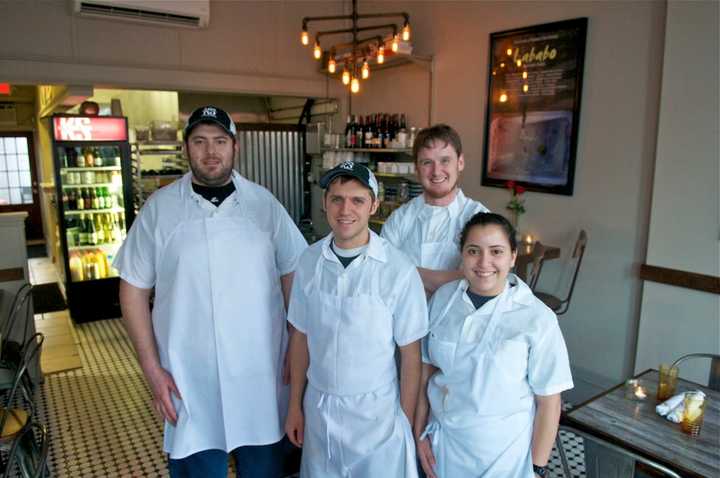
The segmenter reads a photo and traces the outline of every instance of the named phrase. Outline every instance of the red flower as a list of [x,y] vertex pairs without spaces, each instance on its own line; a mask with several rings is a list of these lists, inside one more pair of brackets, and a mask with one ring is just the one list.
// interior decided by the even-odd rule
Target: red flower
[[506,183],[506,187],[509,189],[514,190],[515,188],[515,181],[511,180],[508,180]]
[[526,190],[523,186],[517,185],[514,190],[515,190],[515,194],[519,195],[523,194]]

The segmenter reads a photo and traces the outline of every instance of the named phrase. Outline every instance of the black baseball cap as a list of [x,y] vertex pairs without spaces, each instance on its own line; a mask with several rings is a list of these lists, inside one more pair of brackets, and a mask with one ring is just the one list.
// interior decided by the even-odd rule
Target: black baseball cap
[[215,124],[219,126],[232,137],[235,138],[237,131],[234,123],[229,115],[223,110],[217,107],[210,105],[195,109],[190,116],[184,130],[184,136],[186,140],[193,128],[199,124],[208,123]]
[[350,161],[345,161],[327,172],[320,179],[319,184],[323,189],[327,189],[334,179],[341,176],[351,177],[358,180],[372,191],[375,198],[378,198],[378,183],[376,178],[372,172],[364,165]]

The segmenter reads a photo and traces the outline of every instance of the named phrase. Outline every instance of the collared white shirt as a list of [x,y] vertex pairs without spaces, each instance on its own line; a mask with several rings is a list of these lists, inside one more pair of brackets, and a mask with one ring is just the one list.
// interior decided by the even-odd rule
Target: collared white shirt
[[142,208],[113,264],[123,280],[138,288],[156,288],[152,314],[152,325],[161,366],[172,375],[183,399],[172,398],[179,417],[176,424],[165,423],[164,449],[175,459],[208,449],[232,450],[240,446],[274,443],[282,438],[287,402],[287,389],[282,382],[282,371],[287,339],[284,305],[280,277],[292,271],[306,243],[284,208],[268,191],[232,172],[236,191],[217,208],[192,190],[190,174],[154,193]]
[[444,207],[427,204],[423,195],[417,197],[394,211],[383,226],[381,236],[406,253],[417,267],[446,270],[456,269],[460,263],[459,236],[466,222],[477,212],[488,212],[487,208],[479,202],[466,197],[459,188],[455,197],[449,205]]

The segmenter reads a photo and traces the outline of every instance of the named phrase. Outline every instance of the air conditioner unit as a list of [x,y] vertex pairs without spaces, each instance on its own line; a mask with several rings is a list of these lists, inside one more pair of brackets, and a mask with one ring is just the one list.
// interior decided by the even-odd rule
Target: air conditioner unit
[[210,14],[209,0],[72,0],[73,12],[79,15],[146,23],[195,28],[203,28],[208,26]]

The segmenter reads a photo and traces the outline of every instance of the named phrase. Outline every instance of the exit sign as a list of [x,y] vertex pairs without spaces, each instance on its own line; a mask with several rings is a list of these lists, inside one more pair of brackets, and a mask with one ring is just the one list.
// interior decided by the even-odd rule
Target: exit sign
[[9,83],[0,83],[0,95],[10,95],[11,87]]

